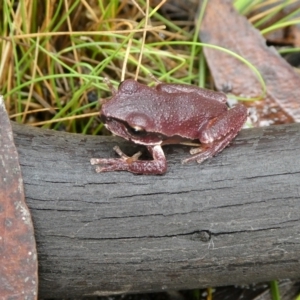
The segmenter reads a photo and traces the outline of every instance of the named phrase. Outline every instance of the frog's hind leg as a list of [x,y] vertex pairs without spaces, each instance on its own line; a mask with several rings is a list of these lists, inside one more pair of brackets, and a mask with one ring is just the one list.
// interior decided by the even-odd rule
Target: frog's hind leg
[[191,149],[190,154],[191,152],[192,156],[183,160],[182,163],[187,163],[192,161],[196,161],[200,163],[207,159],[212,157],[223,150],[239,132],[246,120],[247,116],[247,110],[245,106],[239,104],[233,108],[222,115],[210,126],[205,130],[201,133],[200,139],[202,147]]
[[196,162],[201,163],[205,160],[212,157],[223,150],[237,134],[237,132],[232,132],[229,134],[221,140],[218,141],[209,146],[205,146],[204,148],[198,147],[200,148],[195,148],[190,151],[193,155],[187,158],[182,160],[182,164],[188,163],[194,161],[198,161]]

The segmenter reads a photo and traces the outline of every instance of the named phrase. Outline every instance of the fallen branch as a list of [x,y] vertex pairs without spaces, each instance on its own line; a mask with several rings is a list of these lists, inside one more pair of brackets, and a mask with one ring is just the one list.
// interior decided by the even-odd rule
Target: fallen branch
[[38,129],[14,124],[13,128],[25,186],[26,201],[31,211],[35,228],[39,263],[39,297],[79,297],[83,295],[103,295],[119,293],[158,291],[170,289],[185,289],[257,282],[280,278],[299,278],[300,260],[300,124],[296,124],[247,130],[242,130],[232,145],[214,158],[202,164],[181,165],[180,160],[188,155],[188,146],[174,146],[165,148],[169,166],[166,174],[162,176],[139,176],[124,172],[96,174],[89,162],[89,158],[115,156],[112,149],[117,143],[125,153],[132,154],[137,151],[136,147],[117,138],[88,136]]

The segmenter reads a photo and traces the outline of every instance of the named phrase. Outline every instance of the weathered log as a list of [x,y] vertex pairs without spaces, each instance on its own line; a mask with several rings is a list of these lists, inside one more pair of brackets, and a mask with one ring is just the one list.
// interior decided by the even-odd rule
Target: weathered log
[[83,295],[101,295],[121,293],[159,291],[171,289],[185,289],[257,282],[280,278],[300,278],[300,124],[242,130],[231,146],[212,159],[201,164],[181,165],[180,160],[188,155],[188,146],[171,146],[165,148],[169,166],[166,174],[162,176],[146,176],[120,172],[96,174],[89,162],[89,158],[115,156],[112,149],[117,143],[126,154],[133,154],[138,148],[118,138],[86,136],[33,128],[14,124],[15,141],[19,153],[25,188],[26,201],[32,213],[35,229],[39,262],[39,297],[79,297]]

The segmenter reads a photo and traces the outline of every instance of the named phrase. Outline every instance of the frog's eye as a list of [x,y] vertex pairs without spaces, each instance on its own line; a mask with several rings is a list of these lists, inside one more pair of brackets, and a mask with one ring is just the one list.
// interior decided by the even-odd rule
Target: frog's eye
[[144,133],[149,132],[148,128],[153,128],[153,126],[151,120],[148,115],[140,112],[130,112],[126,117],[126,127],[129,128],[130,126],[130,132],[131,134],[140,135]]
[[138,126],[131,126],[132,129],[137,132],[144,131],[144,129],[142,127]]
[[135,125],[131,126],[130,125],[127,127],[128,131],[129,132],[134,135],[141,135],[146,133],[145,129],[139,126],[133,126]]

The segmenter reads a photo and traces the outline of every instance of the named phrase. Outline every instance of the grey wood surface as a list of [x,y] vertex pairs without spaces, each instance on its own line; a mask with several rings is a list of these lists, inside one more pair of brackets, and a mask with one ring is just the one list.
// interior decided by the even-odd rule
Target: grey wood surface
[[26,201],[32,213],[36,236],[39,264],[39,297],[79,297],[83,295],[104,295],[108,294],[186,289],[213,286],[250,283],[279,278],[300,278],[300,124],[242,130],[231,146],[214,158],[201,164],[181,165],[180,160],[188,155],[188,146],[171,146],[165,148],[169,166],[167,174],[160,176],[145,176],[121,172],[96,174],[89,162],[90,157],[114,157],[113,146],[117,144],[128,154],[133,154],[138,148],[117,138],[76,135],[27,127],[14,124],[15,143],[18,149],[25,187]]

